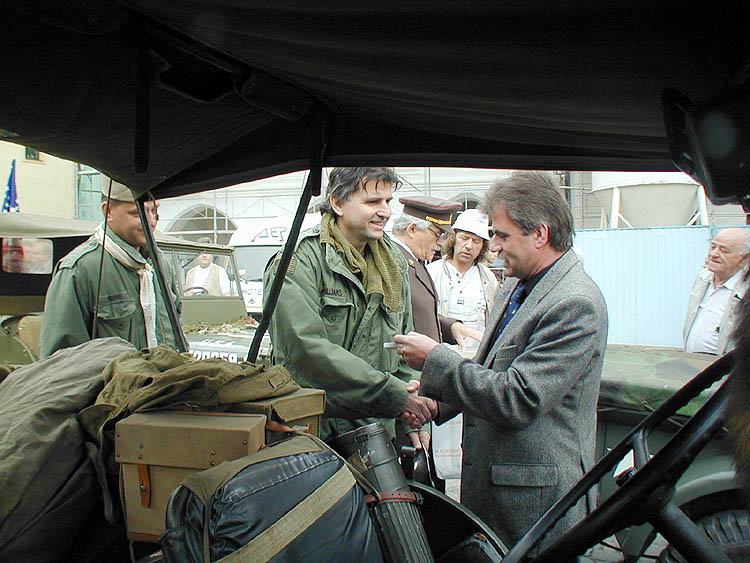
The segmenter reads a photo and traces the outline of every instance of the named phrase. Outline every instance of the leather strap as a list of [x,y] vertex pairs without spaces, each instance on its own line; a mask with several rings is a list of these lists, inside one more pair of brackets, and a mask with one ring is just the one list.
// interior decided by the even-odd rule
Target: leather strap
[[151,488],[148,464],[136,464],[137,467],[141,505],[148,509],[151,505]]
[[416,504],[422,504],[422,496],[416,493],[405,491],[388,491],[388,492],[379,492],[379,498],[372,495],[365,495],[365,501],[367,504],[400,502],[408,502]]

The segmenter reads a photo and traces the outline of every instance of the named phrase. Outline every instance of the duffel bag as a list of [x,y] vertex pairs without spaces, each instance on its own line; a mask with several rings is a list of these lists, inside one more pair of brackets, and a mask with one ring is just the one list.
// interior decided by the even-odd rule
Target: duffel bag
[[220,561],[227,563],[238,561],[313,562],[333,560],[344,555],[353,561],[382,562],[383,557],[376,532],[364,500],[365,493],[341,458],[309,436],[300,435],[235,461],[225,462],[214,468],[192,474],[173,492],[166,510],[166,530],[160,539],[166,562]]

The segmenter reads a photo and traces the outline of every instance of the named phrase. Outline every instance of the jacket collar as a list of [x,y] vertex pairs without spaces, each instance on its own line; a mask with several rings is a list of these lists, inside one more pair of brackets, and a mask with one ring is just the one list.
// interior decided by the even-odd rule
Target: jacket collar
[[[345,277],[354,283],[364,294],[364,289],[360,280],[349,270],[340,254],[335,251],[332,246],[328,244],[324,245],[319,241],[320,233],[320,224],[301,232],[295,247],[299,245],[301,241],[310,238],[316,237],[323,248],[327,265],[335,272]],[[398,251],[393,240],[388,235],[384,233],[383,239],[396,259],[399,270],[403,275],[407,271],[408,265],[401,252]]]
[[[573,250],[569,249],[554,263],[533,288],[524,301],[521,308],[535,307],[557,284],[564,275],[579,261],[577,256]],[[503,294],[503,299],[495,303],[490,322],[486,328],[485,337],[477,352],[477,361],[483,363],[491,352],[495,349],[502,338],[494,339],[501,316],[507,305],[513,292],[520,282],[519,278],[507,278],[503,285],[508,287]],[[506,327],[503,334],[508,333],[508,327]],[[508,326],[514,323],[512,318]]]

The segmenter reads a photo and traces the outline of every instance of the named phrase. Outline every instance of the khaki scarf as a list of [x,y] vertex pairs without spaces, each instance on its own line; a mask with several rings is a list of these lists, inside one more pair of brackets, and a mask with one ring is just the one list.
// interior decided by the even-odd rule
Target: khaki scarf
[[320,239],[322,243],[331,244],[336,251],[341,254],[347,267],[362,280],[367,298],[374,293],[383,294],[383,303],[388,312],[398,312],[403,308],[402,293],[402,275],[394,258],[383,240],[372,240],[367,242],[365,256],[360,253],[347,239],[336,223],[334,216],[330,213],[325,213],[322,218],[320,230]]
[[156,320],[157,311],[156,306],[156,297],[152,267],[146,262],[141,263],[133,259],[107,232],[105,240],[104,224],[102,223],[95,229],[94,236],[98,243],[116,260],[124,266],[133,270],[139,276],[139,300],[144,317],[147,342],[148,347],[158,346]]

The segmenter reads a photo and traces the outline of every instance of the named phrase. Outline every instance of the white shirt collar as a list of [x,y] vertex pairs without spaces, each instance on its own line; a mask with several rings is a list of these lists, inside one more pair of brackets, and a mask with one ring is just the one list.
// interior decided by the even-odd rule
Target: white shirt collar
[[410,256],[416,260],[418,259],[416,257],[407,245],[403,241],[402,242],[398,236],[395,235],[391,237],[393,241],[407,251]]
[[744,274],[744,268],[742,268],[739,270],[725,282],[721,285],[732,291],[734,291],[741,281],[741,279]]
[[445,264],[448,269],[447,271],[451,276],[455,276],[459,279],[463,279],[465,277],[470,275],[474,270],[479,271],[479,269],[476,263],[471,266],[467,269],[465,273],[461,273],[459,269],[452,263],[445,258]]

